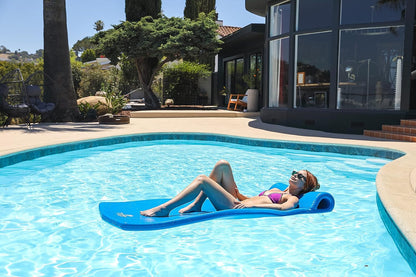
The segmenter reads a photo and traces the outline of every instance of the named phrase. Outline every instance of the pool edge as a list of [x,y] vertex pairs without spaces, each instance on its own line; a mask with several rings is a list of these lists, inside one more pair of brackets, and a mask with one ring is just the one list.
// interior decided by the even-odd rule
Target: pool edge
[[[257,146],[261,146],[302,150],[317,152],[328,152],[353,155],[359,155],[380,157],[390,159],[397,159],[406,155],[406,153],[402,151],[394,149],[369,146],[363,146],[333,143],[311,142],[304,142],[285,140],[255,138],[218,134],[186,132],[179,132],[171,133],[155,132],[153,133],[141,133],[84,140],[39,147],[7,154],[0,156],[0,168],[28,160],[48,155],[106,145],[116,144],[137,141],[144,141],[166,139],[190,139],[227,142]],[[406,240],[413,251],[412,257],[403,256],[409,264],[412,270],[416,273],[416,265],[413,265],[409,262],[416,259],[415,249],[416,245],[412,245],[407,237],[405,232],[400,232],[402,238]],[[403,226],[398,226],[394,220],[395,217],[390,215],[394,225],[399,231]],[[405,250],[399,248],[400,253],[410,253],[405,248]],[[384,207],[388,213],[389,207]],[[384,203],[381,198],[379,203]],[[396,237],[393,238],[396,243]]]

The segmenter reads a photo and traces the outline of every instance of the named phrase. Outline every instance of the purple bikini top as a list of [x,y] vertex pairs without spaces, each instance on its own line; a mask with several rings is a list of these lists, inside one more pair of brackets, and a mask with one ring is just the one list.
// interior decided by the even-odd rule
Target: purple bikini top
[[265,196],[269,197],[269,198],[272,202],[273,203],[279,203],[280,200],[283,194],[284,193],[271,193],[267,195],[264,195],[264,194],[267,190],[264,191],[259,194],[259,196]]

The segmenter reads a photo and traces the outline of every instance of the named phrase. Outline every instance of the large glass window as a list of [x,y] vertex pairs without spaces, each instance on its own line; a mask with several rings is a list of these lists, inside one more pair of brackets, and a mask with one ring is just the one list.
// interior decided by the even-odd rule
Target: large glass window
[[341,17],[341,24],[354,24],[365,23],[386,22],[393,21],[404,20],[405,12],[405,1],[391,1],[369,0],[342,0]]
[[288,88],[289,84],[288,80],[289,72],[289,38],[284,38],[271,41],[269,46],[270,53],[269,58],[270,56],[269,67],[270,65],[269,76],[269,107],[287,107],[288,103]]
[[413,37],[412,56],[411,75],[411,80],[410,99],[409,108],[412,110],[416,110],[416,26],[414,26],[413,33]]
[[336,13],[334,13],[333,8],[333,4],[334,0],[313,0],[315,1],[307,0],[298,0],[297,11],[297,30],[302,30],[314,28],[327,27],[331,25],[333,17]]
[[245,84],[243,80],[244,70],[244,59],[242,58],[236,60],[236,68],[235,81],[236,79],[235,86],[235,91],[234,93],[244,94],[246,89],[245,88]]
[[404,27],[384,27],[382,28],[356,29],[350,30],[342,30],[340,34],[339,66],[338,71],[338,83],[337,108],[372,109],[400,109],[403,56]]
[[235,60],[231,60],[233,61],[227,61],[225,64],[225,86],[227,89],[227,91],[234,91],[235,89]]
[[261,90],[262,78],[262,55],[259,53],[255,54],[250,55],[249,66],[249,74],[253,75],[255,79],[255,88]]
[[236,93],[243,94],[245,91],[245,86],[242,78],[244,73],[244,59],[242,58],[241,58],[225,62],[225,85],[227,89],[230,93]]
[[294,102],[294,107],[307,107],[328,108],[328,103],[329,89],[331,80],[330,75],[331,53],[331,32],[326,32],[324,33],[320,33],[297,36],[296,77],[296,90]]
[[270,16],[269,14],[270,22],[270,29],[269,36],[271,37],[276,36],[287,33],[289,32],[290,22],[290,10],[291,6],[290,3],[284,3],[282,4],[274,5],[270,7]]

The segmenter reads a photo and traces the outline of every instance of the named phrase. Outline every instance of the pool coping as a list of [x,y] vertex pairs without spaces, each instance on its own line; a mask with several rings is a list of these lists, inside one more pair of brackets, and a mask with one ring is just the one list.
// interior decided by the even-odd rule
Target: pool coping
[[[377,194],[377,201],[380,215],[387,229],[391,235],[401,253],[409,264],[414,273],[416,274],[416,254],[415,231],[406,227],[406,220],[411,220],[414,216],[411,211],[403,214],[403,209],[397,209],[394,205],[404,196],[402,192],[396,190],[392,192],[386,184],[391,183],[391,178],[386,178],[385,170],[391,167],[403,166],[403,162],[409,159],[408,154],[404,151],[388,148],[368,146],[335,143],[307,142],[245,137],[230,135],[210,133],[188,132],[152,132],[150,133],[141,133],[112,136],[49,145],[16,152],[0,156],[0,168],[23,161],[53,154],[99,146],[131,142],[136,141],[145,141],[167,139],[189,139],[227,142],[247,145],[280,148],[286,148],[296,150],[302,150],[316,152],[327,152],[354,155],[370,156],[393,159],[393,161],[385,165],[380,170],[376,180]],[[410,198],[415,195],[408,194]],[[393,187],[398,187],[395,182]]]
[[132,142],[141,141],[164,140],[162,139],[173,140],[189,140],[216,141],[263,147],[282,148],[315,152],[326,152],[342,154],[370,156],[384,158],[392,160],[397,159],[405,155],[402,151],[378,147],[356,146],[341,144],[318,143],[268,139],[251,138],[219,134],[214,134],[191,132],[178,132],[174,133],[168,132],[159,132],[157,133],[147,133],[123,135],[92,139],[49,145],[16,152],[0,156],[0,168],[24,161],[34,159],[45,156],[55,154],[94,147]]

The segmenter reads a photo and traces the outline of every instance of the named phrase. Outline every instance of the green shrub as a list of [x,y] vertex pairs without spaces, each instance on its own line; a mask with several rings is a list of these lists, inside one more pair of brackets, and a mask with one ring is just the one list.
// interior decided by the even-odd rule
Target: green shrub
[[106,103],[102,104],[106,104],[109,110],[109,113],[116,114],[120,113],[127,102],[127,100],[115,87],[111,88],[112,87],[103,88],[103,90],[107,92],[106,93],[105,97]]
[[0,61],[0,79],[4,76],[11,71],[16,69],[19,68],[22,74],[24,79],[27,79],[29,76],[38,71],[43,71],[43,61],[44,60],[40,59],[35,63],[31,62],[18,62]]
[[79,89],[77,92],[80,97],[85,97],[95,95],[96,92],[101,90],[102,86],[106,86],[109,75],[109,71],[100,69],[102,68],[98,65],[93,65],[86,67],[83,71],[80,83],[79,84]]
[[97,119],[98,113],[99,112],[97,112],[100,105],[100,103],[94,104],[96,105],[91,105],[91,104],[87,102],[83,102],[78,105],[78,107],[80,112],[80,116],[79,120],[82,121],[94,121]]
[[96,53],[94,49],[86,49],[86,50],[82,52],[81,56],[81,60],[83,63],[95,60],[96,58]]
[[170,65],[165,67],[163,71],[164,85],[164,100],[169,98],[173,99],[175,104],[197,104],[197,99],[199,94],[198,81],[201,78],[209,76],[210,72],[207,65],[204,65],[196,63],[186,61],[179,63],[174,63]]

